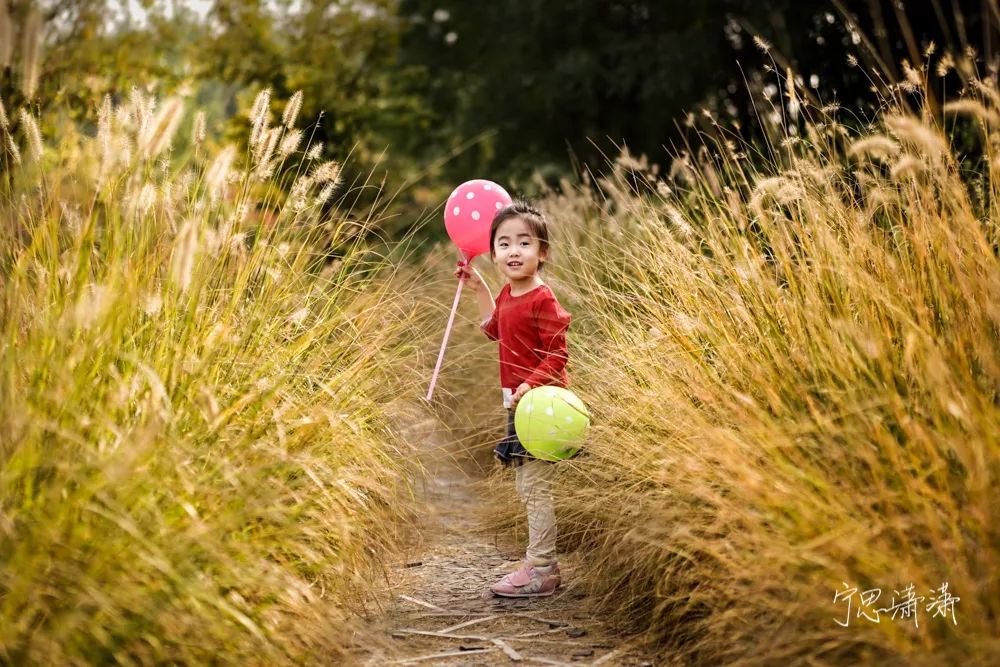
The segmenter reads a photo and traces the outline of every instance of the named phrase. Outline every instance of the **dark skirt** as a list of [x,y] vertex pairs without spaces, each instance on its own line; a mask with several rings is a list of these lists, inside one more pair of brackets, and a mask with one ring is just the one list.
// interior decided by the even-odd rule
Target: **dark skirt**
[[506,467],[516,467],[521,465],[527,460],[531,460],[536,459],[523,446],[518,439],[515,428],[515,411],[507,408],[507,435],[495,446],[494,451],[495,458]]

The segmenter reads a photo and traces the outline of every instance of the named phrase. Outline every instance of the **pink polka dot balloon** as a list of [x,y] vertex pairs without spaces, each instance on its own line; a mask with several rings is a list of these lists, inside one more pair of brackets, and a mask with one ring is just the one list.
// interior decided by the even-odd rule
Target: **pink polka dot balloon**
[[447,233],[466,258],[470,260],[477,255],[489,252],[489,235],[492,219],[498,211],[512,202],[510,195],[499,184],[483,179],[474,179],[461,184],[452,193],[446,203],[444,216]]

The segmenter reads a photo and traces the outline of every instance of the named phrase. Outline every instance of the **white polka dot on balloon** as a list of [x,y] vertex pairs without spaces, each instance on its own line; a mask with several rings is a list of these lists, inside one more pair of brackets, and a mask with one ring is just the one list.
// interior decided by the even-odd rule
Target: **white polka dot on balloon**
[[477,211],[473,211],[471,214],[472,219],[478,221],[480,218],[480,213]]
[[471,191],[467,193],[466,198],[470,200],[474,198],[474,192],[471,192]]
[[551,407],[547,407],[545,413],[546,411],[546,415],[551,416],[553,416],[554,412],[552,408]]
[[566,416],[565,418],[565,422],[567,423],[571,423],[572,421],[572,417],[570,416]]
[[533,411],[533,406],[529,404],[529,405],[526,406],[526,412],[530,412],[529,413]]
[[484,190],[486,190],[488,191],[492,189],[492,185],[490,184],[484,184]]
[[458,216],[460,212],[460,208],[457,206],[456,205],[453,209],[453,214],[454,216]]

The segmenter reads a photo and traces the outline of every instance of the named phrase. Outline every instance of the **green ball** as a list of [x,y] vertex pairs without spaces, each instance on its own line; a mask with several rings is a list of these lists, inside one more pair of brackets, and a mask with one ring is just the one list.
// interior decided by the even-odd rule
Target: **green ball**
[[527,451],[536,458],[548,461],[557,461],[569,458],[577,453],[584,443],[590,423],[590,416],[584,403],[567,388],[547,385],[534,388],[523,395],[516,406],[514,419],[516,436]]

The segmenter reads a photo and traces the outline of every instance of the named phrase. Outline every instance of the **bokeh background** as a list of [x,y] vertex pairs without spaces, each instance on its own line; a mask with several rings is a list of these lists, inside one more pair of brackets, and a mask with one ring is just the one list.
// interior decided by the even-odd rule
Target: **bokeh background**
[[[560,545],[587,613],[618,625],[666,664],[1000,664],[1000,329],[1000,90],[997,85],[1000,12],[997,0],[742,0],[425,2],[0,0],[0,664],[346,663],[381,640],[369,625],[382,611],[377,583],[398,566],[426,511],[414,487],[423,472],[405,420],[436,419],[451,436],[446,454],[480,477],[484,530],[515,547],[524,538],[523,511],[512,499],[510,474],[491,467],[490,451],[504,425],[494,347],[481,336],[475,299],[463,297],[432,404],[422,404],[455,291],[455,254],[441,222],[441,205],[458,182],[485,177],[537,202],[551,220],[553,253],[544,277],[574,319],[568,335],[570,384],[594,416],[582,455],[560,464],[557,487]],[[902,599],[921,605],[919,622],[884,610]],[[926,606],[948,592],[960,599],[951,618]],[[502,276],[476,259],[495,295]]]
[[[851,110],[859,127],[873,118],[893,83],[905,78],[903,60],[918,68],[929,45],[958,54],[971,50],[989,64],[998,40],[995,3],[988,0],[931,0],[907,3],[872,0],[778,0],[766,3],[736,0],[593,1],[572,0],[544,5],[526,0],[480,3],[409,0],[334,1],[84,0],[38,2],[4,0],[1,95],[15,109],[27,82],[33,103],[76,121],[91,117],[98,99],[122,100],[134,86],[159,95],[182,94],[204,109],[213,140],[236,139],[248,124],[244,113],[259,89],[270,88],[275,99],[287,99],[299,89],[305,93],[302,117],[316,123],[307,129],[327,157],[344,162],[349,181],[370,186],[346,190],[336,204],[373,203],[381,177],[389,177],[379,200],[393,210],[379,225],[396,238],[437,205],[455,184],[476,175],[508,183],[518,194],[536,195],[538,178],[550,184],[588,169],[599,173],[624,148],[664,167],[694,139],[721,121],[747,139],[759,138],[784,122],[772,105],[781,94],[767,69],[792,70],[803,93],[821,106],[835,103]],[[927,101],[933,106],[963,86],[954,73],[937,82]],[[424,231],[441,236],[439,224]]]

